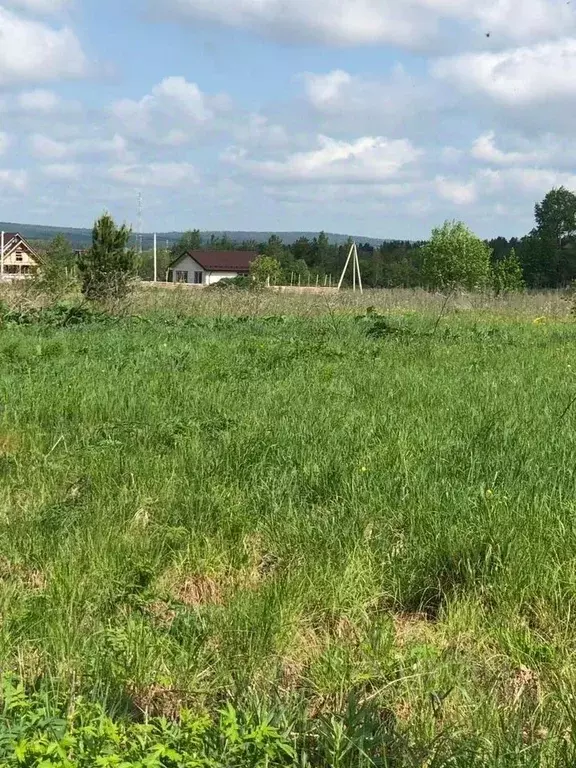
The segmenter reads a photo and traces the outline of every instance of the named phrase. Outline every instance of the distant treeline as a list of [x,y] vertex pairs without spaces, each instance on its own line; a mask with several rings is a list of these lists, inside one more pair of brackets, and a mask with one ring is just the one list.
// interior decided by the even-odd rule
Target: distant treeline
[[[568,190],[561,188],[551,190],[542,201],[535,206],[535,228],[523,238],[510,238],[498,237],[486,242],[490,249],[493,268],[513,255],[520,264],[526,286],[530,288],[557,288],[567,286],[576,280],[576,195]],[[287,245],[278,235],[271,235],[265,243],[247,239],[239,243],[227,235],[222,236],[212,235],[207,240],[198,229],[183,234],[177,242],[167,247],[159,241],[158,264],[158,277],[163,279],[171,262],[183,253],[199,249],[228,250],[250,250],[275,258],[281,265],[284,283],[314,284],[316,280],[322,282],[330,276],[333,284],[339,277],[349,252],[351,241],[336,245],[324,231],[315,237],[302,237]],[[362,275],[365,286],[373,288],[426,287],[423,269],[423,242],[393,240],[376,245],[368,242],[357,242]],[[145,250],[140,261],[139,274],[143,279],[153,279],[153,259],[151,250]],[[41,249],[47,243],[35,240],[35,245]]]
[[[493,268],[513,255],[521,264],[525,285],[530,288],[557,288],[567,286],[576,280],[576,194],[562,187],[550,191],[543,200],[535,205],[535,228],[523,238],[498,237],[486,242],[490,249]],[[334,244],[324,232],[313,238],[301,237],[291,244],[286,244],[274,234],[264,243],[248,240],[238,244],[228,237],[212,237],[205,243],[199,230],[186,233],[169,251],[163,254],[162,270],[181,252],[203,247],[218,250],[238,249],[253,250],[276,258],[282,266],[285,281],[315,282],[317,275],[322,282],[326,275],[331,275],[333,281],[339,277],[349,252],[349,243]],[[423,242],[395,240],[376,245],[366,242],[357,244],[363,280],[366,286],[374,288],[415,287],[426,287],[423,269]],[[146,257],[142,264],[142,277],[152,277],[152,257]]]

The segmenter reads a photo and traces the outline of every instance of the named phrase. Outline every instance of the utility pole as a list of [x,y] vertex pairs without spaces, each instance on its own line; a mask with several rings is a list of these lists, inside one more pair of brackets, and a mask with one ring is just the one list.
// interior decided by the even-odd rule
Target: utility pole
[[357,247],[354,241],[350,247],[350,251],[339,282],[338,285],[338,290],[340,290],[342,286],[346,272],[352,259],[353,279],[353,291],[356,292],[356,277],[358,277],[358,283],[360,292],[362,295],[363,290],[359,259]]
[[154,282],[157,282],[157,235],[155,232],[154,237],[154,243],[153,247],[154,253],[154,279],[153,277]]
[[142,193],[140,190],[138,193],[138,214],[137,237],[137,250],[140,257],[143,251],[143,235],[142,231],[143,225],[143,204]]

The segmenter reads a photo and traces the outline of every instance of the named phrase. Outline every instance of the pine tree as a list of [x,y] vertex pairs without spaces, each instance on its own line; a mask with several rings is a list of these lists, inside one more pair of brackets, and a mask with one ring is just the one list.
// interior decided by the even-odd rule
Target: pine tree
[[100,300],[111,298],[123,298],[129,291],[131,282],[136,272],[136,259],[134,251],[128,246],[131,235],[131,229],[125,225],[118,227],[111,216],[107,213],[101,216],[95,223],[92,234],[92,246],[81,257],[78,264],[82,280],[82,291],[87,298]]

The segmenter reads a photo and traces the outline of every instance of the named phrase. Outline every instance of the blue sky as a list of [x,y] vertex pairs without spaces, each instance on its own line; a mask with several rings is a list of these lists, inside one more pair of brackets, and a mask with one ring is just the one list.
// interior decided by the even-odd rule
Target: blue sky
[[521,235],[531,228],[534,203],[555,185],[576,188],[576,8],[562,0],[0,0],[0,220],[86,227],[105,209],[134,225],[138,190],[142,189],[145,229],[324,230],[378,237],[420,238],[448,217],[462,219],[482,235]]

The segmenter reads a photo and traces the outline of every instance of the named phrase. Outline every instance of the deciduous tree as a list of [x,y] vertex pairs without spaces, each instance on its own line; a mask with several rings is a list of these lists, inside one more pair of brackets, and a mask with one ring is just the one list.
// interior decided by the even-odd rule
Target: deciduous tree
[[522,291],[526,288],[521,264],[513,248],[507,256],[499,260],[494,264],[492,272],[492,279],[494,290],[497,295]]
[[429,241],[422,247],[423,257],[422,267],[424,279],[429,288],[444,290],[453,290],[457,288],[472,290],[486,286],[490,276],[490,260],[491,252],[489,246],[472,232],[463,222],[447,221],[440,227],[433,230]]
[[264,285],[268,283],[273,285],[279,283],[282,272],[280,262],[271,256],[261,255],[256,258],[250,265],[250,275],[258,285]]

